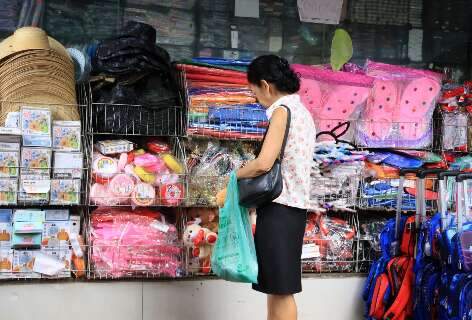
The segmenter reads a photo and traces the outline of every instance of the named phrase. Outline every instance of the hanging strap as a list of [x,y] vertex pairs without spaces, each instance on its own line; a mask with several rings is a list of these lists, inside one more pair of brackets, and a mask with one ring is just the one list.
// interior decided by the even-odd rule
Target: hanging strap
[[[283,159],[287,142],[291,123],[291,110],[285,105],[280,105],[280,107],[282,107],[286,108],[287,112],[287,120],[284,138],[279,157],[281,161]],[[261,151],[266,138],[266,136],[269,130],[269,128],[268,128],[265,133],[263,137],[263,139],[257,151],[257,155],[259,155]]]

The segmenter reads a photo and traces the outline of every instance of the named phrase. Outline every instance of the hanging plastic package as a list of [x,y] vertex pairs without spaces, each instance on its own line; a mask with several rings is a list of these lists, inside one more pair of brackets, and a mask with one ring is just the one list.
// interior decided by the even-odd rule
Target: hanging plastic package
[[441,88],[440,83],[442,75],[432,72],[368,61],[366,67],[366,74],[375,78],[371,95],[358,123],[357,134],[358,145],[379,148],[424,148],[430,146],[432,142],[432,116]]
[[225,280],[236,282],[257,283],[258,267],[252,230],[247,209],[239,205],[239,195],[236,174],[232,171],[227,190],[227,196],[225,206],[219,211],[219,229],[218,238],[211,259],[212,269],[216,275]]
[[[373,84],[373,78],[362,74],[339,71],[333,71],[325,67],[314,67],[296,64],[292,66],[295,72],[299,73],[301,80],[301,85],[299,93],[302,101],[312,115],[319,133],[330,132],[339,139],[349,142],[353,142],[354,138],[354,125],[347,126],[347,131],[343,124],[347,122],[354,123],[358,118],[360,113],[366,104]],[[320,135],[317,141],[322,141],[331,140],[328,135]]]

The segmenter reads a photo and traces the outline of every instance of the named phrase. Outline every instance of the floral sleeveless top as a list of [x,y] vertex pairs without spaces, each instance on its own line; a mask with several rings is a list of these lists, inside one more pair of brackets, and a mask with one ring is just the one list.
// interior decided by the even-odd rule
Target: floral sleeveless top
[[283,189],[282,193],[274,202],[288,206],[302,209],[306,209],[310,208],[311,170],[313,163],[313,157],[315,148],[316,134],[315,124],[311,115],[301,101],[299,94],[293,94],[282,97],[266,110],[267,116],[270,120],[274,111],[284,105],[291,109],[291,123],[283,160],[281,166],[283,181]]

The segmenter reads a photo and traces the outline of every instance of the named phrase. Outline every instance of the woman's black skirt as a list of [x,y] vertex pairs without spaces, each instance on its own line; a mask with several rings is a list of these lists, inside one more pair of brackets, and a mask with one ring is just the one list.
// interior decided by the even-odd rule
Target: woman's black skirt
[[301,256],[306,223],[307,210],[295,208],[275,203],[271,203],[263,207],[257,209],[257,218],[255,238],[255,243],[259,269],[258,280],[258,284],[253,284],[253,289],[267,294],[280,295],[285,295],[298,293],[302,291],[301,278]]

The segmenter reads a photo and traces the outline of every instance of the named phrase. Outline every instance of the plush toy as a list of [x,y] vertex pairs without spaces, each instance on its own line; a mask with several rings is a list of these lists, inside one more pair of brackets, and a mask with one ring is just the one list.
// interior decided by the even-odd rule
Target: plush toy
[[201,220],[197,218],[196,220],[189,222],[184,232],[183,239],[185,246],[192,249],[192,256],[199,258],[201,266],[201,271],[204,273],[209,273],[211,270],[211,259],[212,247],[216,242],[217,238],[217,234],[213,232],[206,228],[200,227]]

